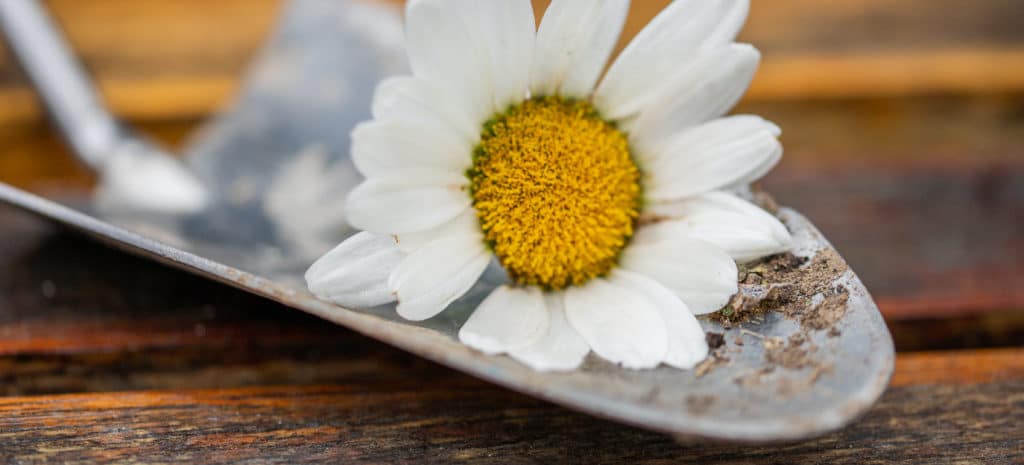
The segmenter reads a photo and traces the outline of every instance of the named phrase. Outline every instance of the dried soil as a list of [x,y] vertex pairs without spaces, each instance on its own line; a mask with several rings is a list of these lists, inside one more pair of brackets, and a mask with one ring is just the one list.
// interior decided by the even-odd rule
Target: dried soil
[[[788,253],[770,257],[740,269],[740,290],[725,308],[711,315],[711,319],[728,328],[750,321],[756,321],[767,312],[779,312],[788,318],[797,319],[805,329],[820,330],[830,329],[845,315],[849,293],[844,287],[834,285],[835,280],[847,271],[847,265],[833,249],[820,251],[809,264],[806,259]],[[821,296],[821,303],[814,305],[815,296]]]

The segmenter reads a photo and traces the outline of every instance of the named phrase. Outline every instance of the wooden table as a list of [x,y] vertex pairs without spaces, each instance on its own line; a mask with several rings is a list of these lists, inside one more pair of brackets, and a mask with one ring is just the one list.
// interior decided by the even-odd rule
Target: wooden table
[[[873,411],[845,430],[807,442],[766,447],[689,443],[582,415],[484,383],[262,299],[116,252],[2,205],[0,211],[0,463],[86,462],[151,463],[475,462],[480,463],[917,463],[1024,464],[1024,116],[1024,35],[1014,22],[1024,11],[1018,2],[977,0],[955,16],[938,13],[965,4],[956,0],[844,0],[832,2],[773,0],[774,11],[756,0],[747,38],[763,47],[768,61],[740,111],[761,113],[785,128],[786,161],[764,184],[782,203],[798,208],[820,226],[872,290],[893,332],[899,354],[892,386]],[[171,2],[122,0],[50,1],[90,67],[98,73],[114,109],[173,145],[234,90],[239,71],[271,24],[275,1]],[[46,123],[15,70],[0,58],[0,179],[35,192],[80,196],[94,180],[74,163]],[[632,31],[661,1],[636,2]],[[233,17],[230,28],[212,18]]]
[[[313,463],[326,461],[447,462],[466,459],[487,463],[631,463],[669,459],[685,463],[742,463],[758,456],[784,463],[825,460],[837,463],[935,463],[955,457],[973,463],[1021,463],[1024,450],[1024,348],[1012,347],[901,353],[892,388],[866,418],[846,430],[814,441],[770,448],[676,444],[671,438],[603,421],[509,392],[406,354],[327,323],[244,293],[113,251],[5,207],[0,211],[0,383],[8,397],[0,398],[0,457],[4,463],[81,460],[216,463],[239,460],[267,463]],[[936,345],[928,325],[899,323],[893,326],[900,346],[921,337]],[[957,320],[965,336],[988,337],[983,325],[971,318]],[[1024,318],[1018,313],[1012,317],[1019,333]]]

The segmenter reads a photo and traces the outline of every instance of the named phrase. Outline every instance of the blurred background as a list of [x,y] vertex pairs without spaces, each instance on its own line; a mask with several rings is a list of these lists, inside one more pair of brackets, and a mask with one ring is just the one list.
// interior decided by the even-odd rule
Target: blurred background
[[[782,163],[762,184],[783,204],[805,213],[832,240],[876,297],[901,351],[1019,346],[1024,340],[1024,26],[1024,1],[1008,0],[753,0],[751,16],[740,40],[755,44],[763,53],[763,63],[751,89],[736,112],[757,113],[781,125],[786,153]],[[268,37],[281,6],[278,0],[53,0],[46,2],[115,113],[172,148],[210,115],[230,101],[250,60]],[[79,165],[52,128],[22,74],[0,46],[0,180],[37,193],[67,195],[91,188],[95,179]],[[670,0],[635,0],[623,40],[624,44]],[[538,16],[548,2],[536,0]]]

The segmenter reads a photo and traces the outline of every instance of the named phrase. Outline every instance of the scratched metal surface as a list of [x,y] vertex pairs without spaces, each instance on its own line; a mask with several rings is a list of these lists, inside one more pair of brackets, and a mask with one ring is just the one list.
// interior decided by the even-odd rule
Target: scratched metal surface
[[[833,328],[811,329],[780,312],[769,312],[762,319],[729,329],[703,318],[705,329],[725,334],[728,361],[703,374],[666,368],[644,371],[625,370],[591,357],[580,371],[560,374],[536,373],[505,357],[484,356],[461,345],[454,336],[478,301],[505,277],[493,266],[479,285],[441,316],[418,324],[399,319],[391,306],[369,309],[345,309],[313,298],[305,289],[301,275],[314,259],[353,232],[345,225],[342,197],[359,179],[348,157],[348,134],[353,125],[368,118],[373,87],[380,78],[404,71],[401,24],[394,11],[353,1],[297,0],[290,4],[265,52],[253,65],[245,87],[234,105],[200,131],[187,147],[187,162],[215,189],[216,205],[202,214],[189,217],[159,217],[80,207],[72,209],[1,184],[0,199],[80,230],[114,246],[262,295],[438,362],[522,392],[603,417],[688,438],[759,442],[806,438],[837,429],[864,413],[883,392],[893,369],[893,347],[888,331],[868,292],[851,270],[846,270],[821,289],[822,293],[841,285],[850,293],[846,312]],[[801,333],[816,362],[811,366],[777,368],[766,360],[761,337],[785,338]],[[811,223],[794,211],[781,209],[780,216],[797,238],[797,255],[813,258],[832,249]]]

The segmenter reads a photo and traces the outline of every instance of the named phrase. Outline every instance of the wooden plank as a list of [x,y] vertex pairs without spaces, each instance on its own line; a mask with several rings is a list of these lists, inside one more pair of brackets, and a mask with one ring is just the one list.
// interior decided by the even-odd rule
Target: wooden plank
[[[760,114],[783,127],[782,139],[786,150],[782,168],[819,165],[827,160],[851,160],[866,163],[891,163],[895,160],[919,161],[928,163],[951,160],[977,164],[1015,162],[1024,159],[1024,119],[1017,117],[1024,109],[1024,95],[999,95],[993,96],[837,100],[833,101],[803,101],[742,104],[735,112]],[[31,123],[0,125],[0,180],[38,192],[56,186],[86,188],[92,185],[93,179],[73,158],[45,120]],[[199,120],[142,121],[141,128],[145,133],[172,147],[177,147],[190,131],[200,124]]]
[[234,289],[104,247],[74,233],[57,230],[34,218],[14,213],[9,206],[1,206],[0,211],[0,278],[0,354],[11,355],[29,353],[72,354],[171,348],[186,346],[200,347],[245,345],[250,347],[269,346],[282,347],[333,342],[338,330],[318,319]]
[[1024,379],[1024,346],[1006,349],[975,350],[967,351],[940,351],[909,353],[901,353],[897,358],[895,371],[890,386],[897,387],[925,384],[938,384],[951,385],[985,383]]
[[1017,464],[1024,458],[1024,383],[1018,381],[968,386],[923,386],[892,389],[864,419],[840,432],[816,440],[772,447],[724,446],[698,442],[685,446],[665,437],[581,415],[463,377],[340,386],[134,392],[0,399],[0,459],[10,463],[75,462],[133,463],[173,462],[206,463],[508,463],[812,463],[857,464],[964,463]]
[[[76,53],[95,77],[105,98],[116,113],[135,118],[194,117],[211,113],[229,101],[247,64],[269,35],[280,7],[280,0],[231,0],[207,2],[201,0],[167,1],[99,0],[84,2],[73,0],[49,0],[47,5],[64,32]],[[0,124],[21,122],[41,119],[40,109],[21,75],[0,46],[0,107]]]
[[869,54],[828,54],[774,55],[766,50],[762,63],[745,99],[749,101],[769,101],[802,98],[838,98],[891,97],[950,93],[987,94],[997,92],[1019,92],[1024,90],[1024,47],[1002,49],[970,49],[940,50],[933,53],[893,50]]
[[[763,183],[782,205],[792,206],[809,217],[833,242],[871,290],[886,315],[892,319],[930,319],[949,316],[1024,308],[1024,225],[1024,189],[1024,165],[1017,162],[986,161],[982,157],[972,162],[924,160],[901,162],[787,161]],[[13,167],[14,183],[42,188],[55,185],[80,186],[92,181],[77,164],[55,156],[67,165],[50,162],[45,154],[34,159],[25,154],[0,158],[0,168]]]
[[1024,234],[1024,214],[1024,166],[1020,163],[866,163],[844,162],[817,165],[783,166],[764,182],[781,204],[792,206],[809,217],[837,247],[860,276],[889,316],[893,318],[934,318],[972,311],[1001,310],[1024,307]]
[[[69,232],[62,232],[37,219],[5,207],[0,209],[0,309],[0,393],[11,395],[90,391],[245,386],[259,384],[349,383],[420,376],[427,379],[450,376],[446,370],[310,316],[245,293],[110,249]],[[1024,344],[1024,313],[1017,312],[1015,318],[974,317],[928,322],[913,320],[891,326],[898,347],[904,349],[974,347],[1012,347]],[[952,353],[950,365],[971,369],[937,371],[934,357],[901,359],[901,384],[915,384],[955,378],[966,384],[1024,377],[1021,365],[1012,363],[1015,348],[1002,351]]]
[[[366,383],[403,382],[417,379],[423,382],[459,376],[449,370],[369,339],[319,321],[305,321],[300,314],[286,313],[293,320],[283,320],[278,325],[312,334],[306,341],[285,338],[261,325],[241,322],[232,327],[230,334],[204,333],[202,338],[181,330],[182,337],[173,344],[143,346],[102,329],[91,330],[110,340],[102,350],[94,347],[79,347],[77,351],[49,352],[38,347],[4,347],[5,352],[0,355],[0,395],[15,396],[72,393],[154,390],[231,388],[266,385],[342,384],[356,386]],[[967,385],[1024,380],[1024,347],[995,349],[909,352],[898,354],[891,387],[921,385]],[[150,322],[141,322],[138,332],[150,331]]]
[[779,124],[783,132],[781,137],[785,150],[782,167],[808,164],[812,167],[834,160],[891,166],[900,162],[923,162],[944,163],[959,162],[966,163],[1019,162],[1024,159],[1024,120],[1018,116],[1024,111],[1024,94],[1004,94],[987,96],[944,96],[767,102],[740,104],[734,114],[758,114]]
[[1024,307],[1011,308],[995,307],[984,310],[977,307],[963,307],[954,315],[950,312],[937,312],[931,317],[917,317],[899,313],[900,308],[889,305],[883,308],[883,315],[887,316],[887,324],[892,335],[898,352],[940,351],[954,348],[959,349],[977,349],[997,347],[1024,347]]
[[[808,0],[758,0],[753,3],[750,19],[741,39],[756,44],[765,54],[764,65],[749,94],[749,101],[789,99],[913,95],[940,93],[1021,92],[1024,88],[1024,36],[1016,21],[1024,15],[1022,4],[1011,0],[846,0],[827,2]],[[76,51],[98,78],[104,95],[118,114],[137,119],[193,119],[211,113],[229,100],[247,63],[268,35],[281,0],[176,1],[92,0],[50,0],[49,5],[66,31]],[[39,109],[20,76],[0,48],[0,125],[40,119]],[[635,3],[624,34],[624,41],[633,35],[669,1],[647,0]],[[537,0],[539,13],[548,2]]]
[[0,207],[0,325],[0,374],[8,393],[156,389],[154,391],[0,398],[0,462],[101,461],[120,463],[247,461],[253,463],[357,462],[594,463],[749,463],[754,460],[794,463],[825,460],[836,463],[901,463],[938,462],[1017,463],[1022,457],[1024,438],[1018,426],[1024,419],[1024,374],[1020,349],[900,356],[897,385],[864,420],[841,432],[814,441],[768,448],[677,444],[669,438],[580,415],[487,384],[402,353],[339,328],[237,291],[112,251],[70,234],[57,234],[39,220]]

